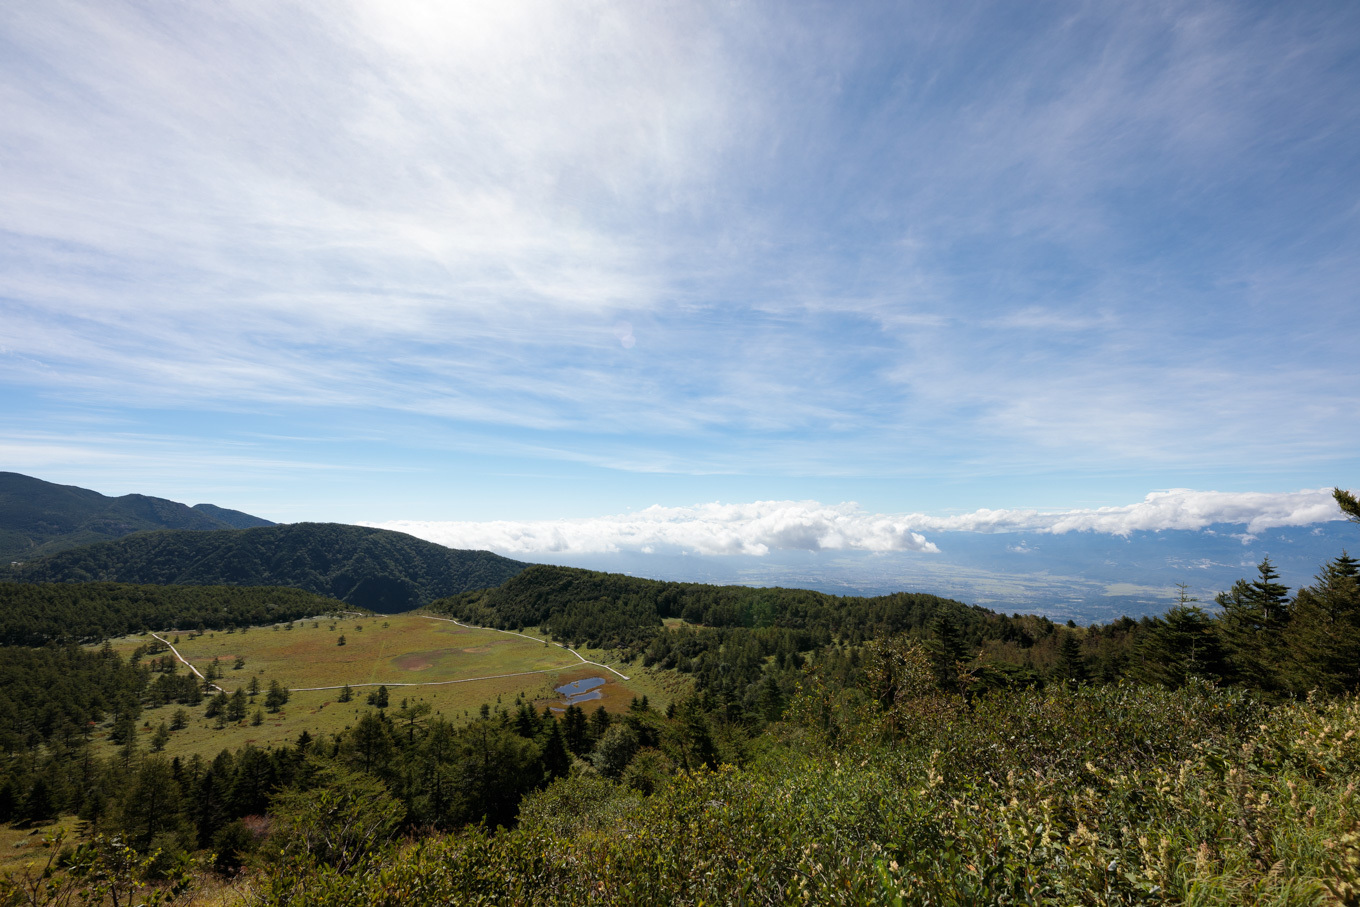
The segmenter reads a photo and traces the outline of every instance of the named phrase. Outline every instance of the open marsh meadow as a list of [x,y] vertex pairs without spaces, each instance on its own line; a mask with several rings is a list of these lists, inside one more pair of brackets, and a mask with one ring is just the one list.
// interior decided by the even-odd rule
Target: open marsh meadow
[[[522,698],[539,710],[563,704],[555,688],[581,679],[603,677],[602,698],[584,705],[623,711],[636,695],[663,707],[678,694],[674,675],[663,676],[636,666],[615,664],[609,653],[585,649],[578,654],[529,631],[519,634],[459,625],[449,620],[414,614],[349,616],[334,618],[326,616],[263,627],[196,633],[183,629],[159,633],[184,659],[205,675],[216,662],[216,684],[229,694],[257,683],[258,693],[251,697],[246,719],[219,727],[216,720],[204,716],[206,703],[192,708],[171,704],[144,710],[138,724],[146,747],[162,721],[169,727],[175,712],[182,708],[190,714],[187,726],[171,731],[166,754],[214,756],[219,750],[251,744],[263,747],[294,741],[302,732],[332,734],[354,725],[370,705],[368,695],[386,686],[390,711],[397,712],[404,702],[429,704],[432,712],[455,722],[475,718],[482,703],[512,707]],[[157,639],[152,633],[112,640],[113,649],[126,656]],[[265,710],[266,694],[274,681],[290,691],[288,701],[276,713]],[[349,702],[338,701],[347,684],[353,696]],[[190,670],[177,661],[178,672]]]

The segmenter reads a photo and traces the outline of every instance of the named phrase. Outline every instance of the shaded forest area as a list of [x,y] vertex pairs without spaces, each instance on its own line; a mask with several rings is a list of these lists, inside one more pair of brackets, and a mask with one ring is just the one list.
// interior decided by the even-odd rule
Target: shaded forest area
[[392,531],[339,524],[301,523],[236,530],[146,532],[33,560],[0,571],[0,577],[22,582],[109,582],[168,585],[288,586],[384,613],[407,611],[461,591],[498,585],[522,570],[525,565],[489,552],[453,550]]
[[165,586],[112,583],[17,583],[0,581],[0,646],[41,646],[51,642],[89,643],[154,630],[173,628],[218,630],[292,620],[341,610],[345,605],[334,599],[287,587],[195,586]]

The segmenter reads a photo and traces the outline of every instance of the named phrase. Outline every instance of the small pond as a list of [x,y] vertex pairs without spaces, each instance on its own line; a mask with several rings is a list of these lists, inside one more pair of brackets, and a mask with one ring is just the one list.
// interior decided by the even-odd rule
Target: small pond
[[605,684],[605,679],[596,677],[578,680],[556,688],[556,692],[562,695],[567,705],[573,705],[585,701],[601,699],[604,692],[599,688]]

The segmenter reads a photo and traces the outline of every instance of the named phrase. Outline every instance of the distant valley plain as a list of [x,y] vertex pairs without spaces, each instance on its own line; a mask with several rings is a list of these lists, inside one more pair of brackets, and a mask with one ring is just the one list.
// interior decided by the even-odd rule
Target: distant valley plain
[[1322,564],[1345,549],[1360,551],[1360,533],[1355,525],[1339,521],[1304,526],[1269,529],[1248,537],[1244,526],[1223,524],[1203,530],[1138,531],[1126,537],[1093,532],[935,533],[928,537],[939,549],[938,553],[913,552],[777,551],[765,556],[703,556],[680,553],[537,554],[524,559],[676,581],[802,587],[839,595],[878,595],[901,591],[923,592],[955,599],[1005,613],[1038,613],[1059,621],[1104,622],[1124,616],[1160,615],[1177,600],[1178,583],[1186,583],[1188,594],[1209,605],[1218,592],[1228,589],[1237,579],[1255,577],[1255,565],[1267,555],[1291,590],[1310,583]]

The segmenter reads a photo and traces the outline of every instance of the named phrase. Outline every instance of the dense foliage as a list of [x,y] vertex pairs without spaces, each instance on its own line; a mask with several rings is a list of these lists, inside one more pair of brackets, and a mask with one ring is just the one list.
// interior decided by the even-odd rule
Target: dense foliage
[[164,499],[134,494],[113,498],[79,487],[58,485],[16,473],[0,472],[0,564],[46,555],[84,545],[121,537],[137,531],[163,529],[206,530],[272,525],[268,521],[240,512],[205,504],[192,507]]
[[[626,779],[582,771],[526,798],[517,828],[494,834],[480,828],[375,849],[343,869],[322,859],[276,863],[257,901],[267,904],[895,904],[899,905],[1044,904],[1353,904],[1360,895],[1360,824],[1354,783],[1360,766],[1360,709],[1354,699],[1267,707],[1246,695],[1197,686],[1169,692],[1150,687],[1055,687],[1045,691],[1003,691],[974,706],[922,687],[886,706],[862,706],[837,719],[843,738],[828,738],[814,716],[868,691],[818,689],[815,685],[797,705],[808,714],[768,729],[745,764],[679,773],[648,797]],[[890,723],[894,710],[919,721]]]
[[392,531],[339,524],[300,524],[211,532],[171,531],[147,532],[26,562],[10,571],[10,578],[26,582],[79,582],[102,581],[145,584],[289,586],[388,614],[408,610],[465,590],[497,585],[524,569],[524,564],[488,552],[453,550]]
[[[93,652],[73,646],[31,648],[0,646],[0,754],[35,750],[42,743],[60,739],[75,739],[87,734],[92,724],[110,716],[115,720],[137,717],[147,679],[142,672],[109,651]],[[8,819],[0,803],[0,820]]]
[[159,586],[112,583],[20,583],[0,581],[0,646],[40,646],[53,641],[91,642],[165,628],[224,629],[293,620],[339,610],[344,606],[336,600],[292,588],[220,586]]

